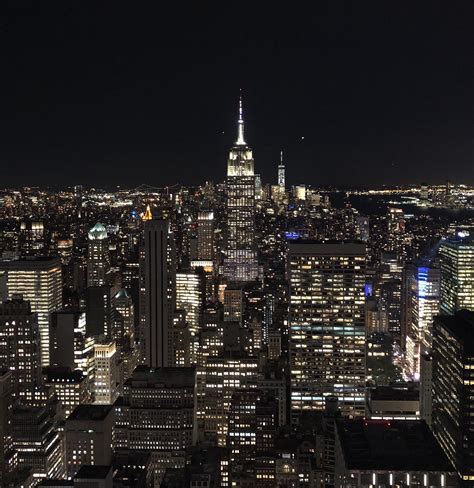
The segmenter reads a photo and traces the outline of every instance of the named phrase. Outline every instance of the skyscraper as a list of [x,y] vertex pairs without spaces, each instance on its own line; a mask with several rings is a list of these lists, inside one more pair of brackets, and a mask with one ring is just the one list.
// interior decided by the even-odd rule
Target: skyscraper
[[198,229],[197,242],[197,260],[213,261],[214,257],[214,213],[211,211],[203,211],[198,213],[197,225]]
[[406,345],[407,359],[412,373],[415,379],[419,379],[420,371],[420,357],[422,353],[430,350],[432,339],[432,327],[433,319],[439,312],[440,282],[440,272],[439,267],[432,265],[425,265],[423,266],[415,266],[408,277],[407,304],[409,308],[408,315],[408,332],[406,340]]
[[474,310],[474,241],[467,239],[460,239],[456,240],[447,240],[442,242],[439,250],[441,261],[441,290],[440,307],[441,313],[452,315],[457,311],[463,309]]
[[337,396],[343,414],[356,415],[364,413],[365,395],[365,328],[364,324],[365,306],[365,244],[350,242],[332,242],[296,241],[289,246],[290,308],[289,312],[290,342],[291,394],[292,421],[296,423],[300,414],[306,410],[323,410],[326,396]]
[[76,312],[68,310],[62,310],[51,314],[50,329],[50,365],[56,367],[62,367],[81,370],[84,374],[93,376],[94,363],[93,359],[94,339],[92,336],[86,335],[86,314],[83,312]]
[[118,356],[114,340],[103,344],[95,344],[94,349],[94,361],[95,365],[94,382],[95,403],[100,404],[113,404],[117,398],[119,393],[119,387],[120,383],[118,361]]
[[18,399],[22,389],[32,389],[39,384],[40,376],[40,365],[39,334],[36,314],[32,313],[29,302],[17,299],[0,304],[0,367],[9,369],[12,373],[12,384],[14,396]]
[[65,456],[67,464],[67,476],[73,476],[79,470],[82,465],[109,465],[112,461],[112,446],[114,418],[114,412],[113,405],[78,405],[67,419],[65,425]]
[[175,299],[175,291],[176,269],[173,237],[170,231],[168,222],[161,220],[147,220],[144,226],[144,291],[141,296],[144,301],[143,309],[145,313],[144,329],[141,334],[142,359],[150,368],[169,366],[171,359],[170,354],[171,346],[169,333],[172,328]]
[[204,280],[204,276],[202,273],[194,272],[187,273],[183,272],[176,273],[176,307],[185,311],[185,319],[188,324],[191,343],[191,363],[197,363],[197,352],[199,340],[199,335],[201,320],[201,313],[204,302],[205,285]]
[[39,257],[29,258],[0,262],[0,274],[5,273],[7,278],[8,299],[12,299],[19,295],[25,300],[30,302],[32,312],[37,313],[41,345],[41,365],[44,367],[49,365],[49,327],[50,313],[62,308],[62,281],[61,262],[59,258]]
[[0,486],[7,485],[6,479],[11,471],[16,467],[17,457],[13,450],[12,423],[13,406],[12,387],[12,372],[5,369],[0,369]]
[[474,408],[474,313],[464,310],[452,316],[437,316],[434,322],[432,358],[433,362],[432,389],[433,393],[432,400],[433,409],[432,418],[432,427],[436,437],[461,478],[465,482],[471,482],[465,486],[471,486],[474,479],[474,435],[472,427],[472,412]]
[[238,137],[229,154],[226,185],[227,191],[227,249],[224,264],[224,274],[230,281],[243,282],[253,281],[258,276],[258,266],[255,242],[255,184],[254,163],[252,151],[244,140],[244,124],[242,110],[242,100],[240,98],[238,126]]
[[87,286],[102,286],[106,284],[106,280],[110,265],[109,248],[109,242],[106,230],[102,223],[98,223],[88,232],[88,247],[87,270]]
[[197,439],[196,404],[196,373],[194,368],[181,367],[177,368],[163,368],[153,369],[143,366],[139,366],[124,384],[124,394],[115,406],[116,419],[115,430],[115,448],[147,451],[152,453],[154,468],[161,476],[167,468],[183,468],[185,463],[185,450],[195,444]]
[[280,162],[278,166],[278,185],[284,192],[286,184],[285,179],[285,166],[283,160],[283,151],[281,151],[280,154]]

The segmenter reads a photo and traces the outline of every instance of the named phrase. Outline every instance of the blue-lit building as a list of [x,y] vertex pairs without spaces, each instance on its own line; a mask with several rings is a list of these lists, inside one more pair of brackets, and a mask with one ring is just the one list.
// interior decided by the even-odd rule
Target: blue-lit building
[[419,379],[420,369],[420,354],[431,349],[432,341],[432,330],[434,317],[439,314],[440,290],[440,269],[437,264],[428,262],[421,265],[417,265],[410,268],[408,279],[407,302],[408,312],[407,319],[406,357],[412,374],[415,379]]

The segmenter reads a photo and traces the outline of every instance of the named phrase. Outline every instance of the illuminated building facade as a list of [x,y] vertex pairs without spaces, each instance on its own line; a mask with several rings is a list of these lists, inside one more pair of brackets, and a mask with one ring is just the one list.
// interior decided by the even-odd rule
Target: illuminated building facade
[[120,289],[113,297],[112,301],[113,315],[112,337],[120,347],[126,349],[131,347],[134,342],[134,314],[135,316],[133,299],[131,297],[125,289]]
[[243,310],[244,308],[243,299],[244,301],[243,292],[241,289],[234,289],[227,287],[224,291],[224,321],[239,322],[237,323],[241,324],[243,320]]
[[226,187],[227,191],[227,249],[224,264],[224,274],[230,281],[241,282],[253,281],[258,276],[258,266],[255,242],[255,195],[256,189],[253,158],[252,151],[244,140],[244,124],[242,112],[242,100],[240,99],[238,126],[238,138],[231,150],[228,161]]
[[65,427],[65,453],[67,476],[71,477],[75,475],[82,465],[109,465],[112,461],[112,446],[114,418],[114,409],[112,405],[92,405],[88,404],[76,407],[66,420]]
[[453,240],[451,241],[443,241],[439,249],[441,264],[441,290],[440,309],[441,313],[451,315],[457,311],[463,309],[474,310],[474,242],[471,240]]
[[170,330],[173,324],[173,315],[175,307],[175,298],[176,262],[173,236],[170,232],[169,223],[163,220],[147,220],[144,225],[144,258],[142,262],[144,281],[144,290],[141,296],[143,303],[141,307],[145,314],[145,319],[140,336],[140,340],[142,351],[142,359],[144,363],[153,368],[171,366],[171,355]]
[[[277,404],[260,390],[251,387],[250,389],[238,389],[233,393],[228,418],[228,437],[227,446],[230,452],[230,464],[231,480],[244,467],[253,466],[254,475],[258,481],[256,486],[274,486],[274,459],[268,459],[274,447],[278,423]],[[271,469],[266,468],[261,465],[269,464]]]
[[17,456],[13,449],[12,423],[13,413],[13,399],[12,376],[12,372],[5,369],[0,369],[0,486],[6,485],[9,474],[16,468],[17,460]]
[[407,359],[414,379],[418,380],[420,376],[420,356],[431,348],[432,338],[432,326],[434,317],[439,314],[440,288],[440,269],[435,266],[416,266],[409,279],[409,313],[408,334],[406,340]]
[[36,483],[42,478],[61,478],[65,473],[62,446],[62,440],[57,428],[57,424],[51,407],[30,407],[18,406],[14,408],[13,419],[13,444],[18,457],[18,469],[33,469],[33,473]]
[[365,402],[365,244],[349,242],[333,242],[295,241],[290,244],[288,266],[290,285],[290,308],[289,313],[292,423],[297,423],[300,415],[306,410],[323,410],[326,396],[338,396],[341,412],[346,415],[363,415]]
[[197,363],[197,352],[199,344],[199,335],[201,320],[201,313],[204,302],[205,287],[204,274],[197,272],[178,272],[176,275],[176,308],[185,311],[185,320],[188,324],[191,343],[191,363]]
[[45,368],[43,371],[43,382],[46,387],[51,387],[54,391],[64,410],[67,418],[78,405],[91,403],[90,382],[90,378],[84,375],[82,371],[78,370],[72,371],[68,368]]
[[62,279],[61,262],[59,258],[34,257],[8,261],[0,261],[0,274],[5,273],[7,282],[8,299],[12,299],[20,295],[25,300],[30,302],[31,311],[37,314],[41,348],[41,367],[49,366],[49,326],[50,314],[62,308]]
[[136,450],[144,450],[152,452],[152,462],[156,471],[162,475],[167,468],[184,468],[184,453],[187,448],[195,445],[197,438],[196,405],[195,397],[196,393],[196,372],[194,368],[163,368],[153,369],[143,366],[139,366],[124,384],[124,393],[115,404],[116,421],[115,430],[115,447]]
[[278,186],[284,193],[286,184],[285,177],[285,165],[283,161],[283,151],[281,151],[280,156],[280,162],[278,166]]
[[206,261],[214,261],[214,213],[211,211],[202,211],[198,213],[197,224],[197,260]]
[[119,392],[120,382],[118,360],[118,354],[116,348],[115,342],[112,341],[104,344],[95,344],[94,349],[94,363],[95,367],[94,378],[94,395],[95,403],[100,404],[112,404],[117,399]]
[[466,486],[471,486],[474,479],[474,434],[472,413],[474,408],[474,312],[463,310],[452,316],[440,315],[434,319],[432,358],[433,363],[432,378],[432,429],[444,451]]
[[32,313],[29,302],[16,299],[0,304],[0,367],[10,370],[12,374],[12,386],[14,398],[18,399],[23,389],[31,389],[38,385],[41,377],[40,370],[39,332],[36,314]]
[[110,266],[109,241],[106,230],[103,224],[98,223],[88,232],[88,247],[87,270],[87,286],[102,286],[106,284],[107,280],[107,276]]
[[239,388],[256,388],[257,384],[258,362],[258,358],[240,357],[236,357],[238,354],[227,354],[217,357],[208,357],[205,366],[205,392],[204,396],[205,408],[205,412],[204,427],[206,436],[217,440],[218,446],[225,446],[227,438],[228,418],[232,396],[235,390]]

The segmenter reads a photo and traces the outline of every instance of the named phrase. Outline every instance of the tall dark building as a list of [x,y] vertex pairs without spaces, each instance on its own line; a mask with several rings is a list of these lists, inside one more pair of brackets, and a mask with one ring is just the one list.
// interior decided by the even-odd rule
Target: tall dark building
[[17,456],[13,449],[12,422],[13,405],[12,386],[12,372],[5,369],[0,369],[0,486],[6,486],[8,477],[16,466],[17,460]]
[[112,332],[114,313],[113,311],[112,302],[114,291],[110,286],[102,285],[104,286],[88,286],[86,290],[86,330],[88,336],[96,336],[103,335],[108,337],[111,336]]
[[173,238],[167,221],[161,220],[147,220],[144,226],[144,292],[142,296],[145,307],[141,307],[145,314],[144,329],[141,333],[142,360],[147,365],[153,368],[170,366],[172,360],[170,339],[175,305],[175,288],[176,274],[175,255]]
[[432,418],[432,428],[440,444],[466,486],[471,486],[474,479],[474,421],[472,415],[474,408],[474,312],[461,311],[452,316],[436,316],[434,323],[433,346],[432,403],[433,407]]

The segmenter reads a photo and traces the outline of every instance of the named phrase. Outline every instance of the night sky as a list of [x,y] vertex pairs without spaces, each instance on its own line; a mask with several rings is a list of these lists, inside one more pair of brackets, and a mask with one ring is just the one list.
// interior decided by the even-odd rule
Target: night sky
[[473,143],[474,9],[472,1],[320,1],[309,10],[301,3],[260,2],[266,6],[247,8],[245,3],[223,1],[220,10],[205,2],[177,3],[174,12],[157,2],[11,1],[1,6],[0,33],[1,53],[0,102],[0,187],[19,185],[73,185],[134,187],[144,182],[158,187],[178,183],[193,185],[209,180],[223,181],[228,150],[235,139],[239,88],[243,90],[247,141],[254,151],[255,168],[265,182],[275,183],[280,149],[285,153],[288,184],[339,185],[369,185],[452,181],[474,184]]

